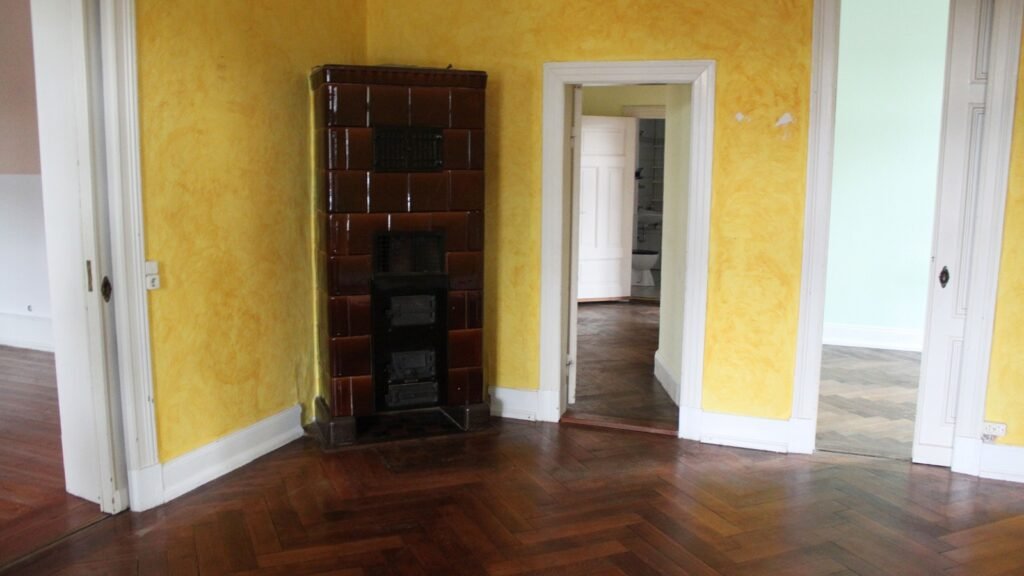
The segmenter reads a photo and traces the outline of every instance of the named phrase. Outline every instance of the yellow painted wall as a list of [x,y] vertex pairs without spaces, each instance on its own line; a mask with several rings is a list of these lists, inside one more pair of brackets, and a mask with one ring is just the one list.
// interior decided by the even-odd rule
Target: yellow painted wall
[[[542,67],[545,62],[582,60],[713,59],[718,62],[717,79],[710,274],[704,398],[706,410],[784,419],[790,415],[799,300],[813,4],[811,0],[693,0],[614,2],[571,0],[452,0],[445,2],[391,0],[369,3],[367,13],[367,63],[397,63],[479,69],[489,72],[486,222],[486,376],[491,386],[532,389],[538,386],[538,342],[541,206],[541,115]],[[794,123],[777,127],[776,121],[788,112]]]
[[[1011,152],[1011,162],[993,340],[993,345],[986,410],[986,420],[1007,423],[1007,434],[1000,443],[1024,446],[1024,72],[1019,77],[1013,141]],[[1022,50],[1022,71],[1024,71],[1024,50]]]
[[664,106],[666,101],[666,85],[635,85],[633,86],[597,86],[584,88],[583,103],[583,114],[598,116],[623,116],[623,106]]
[[365,56],[365,2],[361,0],[215,0],[137,0],[137,12],[142,158],[147,258],[161,262],[162,289],[149,293],[155,394],[160,458],[164,462],[302,401],[309,404],[316,383],[310,195],[311,160],[308,73],[313,66],[325,63],[361,63]]

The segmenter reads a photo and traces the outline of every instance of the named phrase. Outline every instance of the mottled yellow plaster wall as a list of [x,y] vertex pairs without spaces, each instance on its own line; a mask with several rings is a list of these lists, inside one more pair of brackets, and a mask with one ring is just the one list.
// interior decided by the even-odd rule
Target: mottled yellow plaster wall
[[325,63],[361,63],[365,56],[365,0],[179,0],[137,0],[137,13],[143,184],[147,258],[160,261],[163,288],[149,293],[155,395],[160,457],[164,462],[299,402],[308,406],[316,384],[310,185],[311,169],[308,73],[313,66]]
[[[1007,435],[1001,439],[1001,443],[1024,446],[1024,72],[1019,77],[1007,202],[996,311],[985,420],[1007,423]],[[1024,50],[1022,50],[1022,71],[1024,71]]]
[[[811,0],[699,0],[647,1],[455,0],[437,2],[390,0],[367,5],[368,63],[398,63],[486,70],[489,74],[486,224],[486,369],[489,385],[529,389],[538,387],[538,329],[540,270],[542,64],[554,61],[667,59],[713,59],[718,61],[708,322],[706,349],[704,408],[713,411],[784,419],[790,415],[799,300],[813,4]],[[794,122],[776,127],[776,121],[788,112]]]

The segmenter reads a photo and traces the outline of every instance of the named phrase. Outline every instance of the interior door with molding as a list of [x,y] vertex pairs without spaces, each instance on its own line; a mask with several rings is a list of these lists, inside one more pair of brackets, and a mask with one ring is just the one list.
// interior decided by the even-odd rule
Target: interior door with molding
[[992,26],[993,0],[954,0],[951,5],[946,88],[929,296],[928,314],[922,360],[912,458],[914,462],[945,466],[951,464],[967,306],[974,219],[978,190],[989,50]]
[[604,300],[629,298],[631,287],[632,236],[634,212],[634,176],[636,160],[636,141],[637,119],[626,117],[582,116],[581,123],[579,195],[578,268],[578,288],[577,295],[580,300]]

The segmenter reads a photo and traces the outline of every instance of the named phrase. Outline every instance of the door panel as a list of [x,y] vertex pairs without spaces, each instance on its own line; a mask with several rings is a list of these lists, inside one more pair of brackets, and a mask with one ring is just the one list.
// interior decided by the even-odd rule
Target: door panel
[[631,282],[632,232],[633,226],[636,119],[630,118],[582,116],[579,205],[579,256],[578,299],[612,299],[629,297]]
[[[992,0],[953,0],[950,18],[950,40],[939,180],[931,273],[928,315],[919,389],[913,457],[914,462],[948,466],[951,461],[967,304],[967,294],[980,163],[982,127],[984,118],[988,54],[992,23]],[[940,279],[944,269],[949,275],[944,287]]]

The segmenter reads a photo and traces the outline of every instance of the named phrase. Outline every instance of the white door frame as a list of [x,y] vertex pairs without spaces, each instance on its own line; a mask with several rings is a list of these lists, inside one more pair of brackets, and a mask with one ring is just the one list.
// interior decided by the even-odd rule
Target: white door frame
[[540,338],[540,376],[538,420],[557,422],[567,406],[566,326],[570,267],[570,239],[566,233],[571,226],[571,209],[566,188],[567,174],[572,168],[572,157],[569,150],[566,118],[572,111],[567,109],[567,91],[576,86],[620,84],[689,84],[692,88],[692,109],[690,162],[682,353],[683,370],[680,385],[680,438],[699,439],[699,426],[689,415],[700,411],[702,393],[708,274],[715,81],[715,62],[710,60],[676,61],[586,62],[550,63],[544,65],[543,103],[541,285],[539,326]]
[[[982,146],[986,150],[981,164],[965,334],[952,467],[954,471],[978,475],[981,458],[981,430],[987,386],[1007,187],[1024,4],[1019,0],[995,0],[986,109]],[[812,52],[812,90],[800,311],[797,354],[792,411],[794,418],[809,420],[814,424],[804,428],[808,445],[814,446],[818,410],[833,158],[836,85],[838,58],[840,0],[816,0]]]
[[[144,283],[145,270],[139,147],[134,0],[32,0],[32,19],[37,62],[38,111],[41,131],[41,158],[45,197],[48,180],[51,190],[75,190],[81,206],[90,207],[96,195],[107,193],[112,260],[110,264],[116,320],[115,329],[120,387],[112,392],[106,382],[91,382],[91,402],[61,402],[61,409],[74,413],[74,420],[97,433],[80,448],[100,451],[101,509],[115,513],[129,504],[138,511],[154,505],[153,488],[163,486],[145,475],[152,470],[159,472],[151,373],[147,299]],[[84,271],[85,260],[95,260],[95,246],[85,237],[62,237],[60,251],[69,258],[54,265]],[[88,330],[67,336],[70,348],[90,348],[89,360],[68,357],[72,373],[82,365],[105,361],[105,347],[85,343],[95,331],[96,313]],[[83,301],[87,279],[82,273],[78,282],[51,284],[51,292],[57,300]],[[65,467],[73,474],[83,474],[82,449],[64,452]],[[83,229],[94,230],[96,214],[80,214]],[[111,480],[127,467],[128,486],[115,486]],[[98,42],[99,58],[90,58],[90,42]],[[106,171],[106,191],[96,174]],[[121,406],[111,406],[116,392],[120,392]],[[61,355],[60,343],[54,341],[59,364]],[[69,55],[73,74],[66,80]],[[101,81],[91,66],[101,66]],[[99,22],[93,21],[89,14],[98,12]],[[64,430],[65,434],[75,434],[77,430]],[[98,288],[99,277],[92,278]]]

